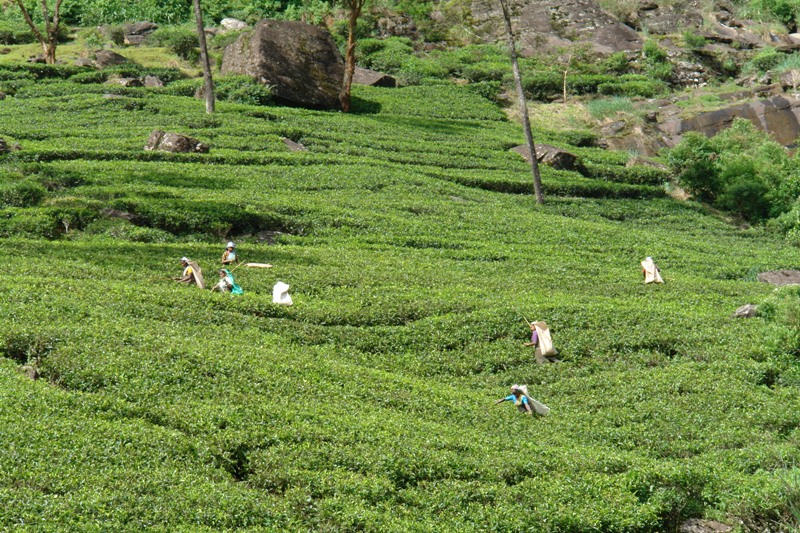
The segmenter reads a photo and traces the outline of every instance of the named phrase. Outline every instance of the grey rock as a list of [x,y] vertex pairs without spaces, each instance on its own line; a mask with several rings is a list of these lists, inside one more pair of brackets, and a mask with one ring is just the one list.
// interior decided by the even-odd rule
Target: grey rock
[[792,69],[785,71],[780,74],[780,84],[784,90],[788,89],[792,89],[793,91],[797,91],[797,89],[800,84],[800,69]]
[[397,82],[395,78],[389,75],[383,73],[360,67],[355,67],[353,82],[362,85],[385,87],[397,87]]
[[155,150],[176,153],[207,153],[209,150],[209,146],[193,138],[180,134],[158,130],[154,130],[151,134],[144,148],[146,150]]
[[679,530],[680,533],[731,533],[734,529],[732,526],[711,520],[699,519],[689,519],[681,524]]
[[39,374],[38,370],[34,367],[30,365],[23,365],[18,369],[25,375],[32,380],[36,380],[39,379]]
[[[579,170],[580,166],[577,156],[564,150],[550,145],[542,144],[536,144],[535,146],[537,161],[556,169],[567,170]],[[526,145],[519,145],[511,150],[521,155],[526,161],[530,162],[530,153]]]
[[144,84],[140,78],[126,78],[112,77],[106,81],[106,84],[113,85],[119,85],[123,87],[142,87]]
[[[512,19],[512,28],[519,36],[520,47],[523,54],[537,53],[547,49],[552,50],[578,43],[589,43],[595,52],[602,54],[609,54],[620,51],[637,51],[641,49],[643,41],[637,32],[600,8],[599,4],[594,0],[522,0]],[[472,12],[478,34],[504,39],[505,32],[499,5],[473,0]]]
[[773,285],[780,286],[800,284],[800,271],[796,270],[779,270],[777,271],[769,271],[758,274],[757,278],[759,281],[769,283]]
[[328,31],[300,22],[286,21],[262,20],[251,30],[240,35],[236,42],[225,48],[221,69],[221,75],[239,74],[252,76],[261,82],[270,85],[276,100],[296,105],[317,108],[340,109],[339,92],[344,73],[344,64],[341,54]]
[[164,82],[159,78],[155,76],[147,75],[144,79],[143,83],[145,87],[164,87]]
[[698,131],[710,137],[729,127],[735,118],[744,118],[750,121],[758,128],[771,134],[776,141],[785,146],[792,146],[800,133],[800,99],[787,95],[781,95],[754,102],[742,104],[704,113],[685,119],[676,116],[659,123],[658,128],[670,141],[670,145],[675,145],[686,131]]
[[124,44],[129,45],[138,45],[143,43],[147,37],[158,28],[157,24],[147,21],[142,21],[130,24],[125,27]]
[[221,20],[220,24],[224,30],[229,31],[240,31],[245,29],[248,27],[247,23],[241,20],[233,18],[225,18]]
[[129,62],[129,60],[123,56],[110,50],[103,49],[95,51],[95,64],[97,68],[102,69],[113,66],[124,64]]
[[757,305],[751,304],[747,304],[740,307],[735,311],[733,316],[736,318],[751,318],[756,316],[757,310]]
[[74,61],[74,65],[76,66],[83,67],[89,67],[94,66],[94,61],[91,59],[87,57],[79,57]]
[[287,138],[283,138],[284,143],[291,152],[296,152],[307,151],[307,148],[302,144],[291,140]]

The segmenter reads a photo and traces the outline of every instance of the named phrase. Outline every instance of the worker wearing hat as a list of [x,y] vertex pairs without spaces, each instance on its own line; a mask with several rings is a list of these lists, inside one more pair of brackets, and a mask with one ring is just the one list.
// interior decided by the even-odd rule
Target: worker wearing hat
[[227,266],[237,262],[237,256],[235,250],[235,243],[231,241],[227,243],[225,251],[223,252],[221,261],[223,266]]

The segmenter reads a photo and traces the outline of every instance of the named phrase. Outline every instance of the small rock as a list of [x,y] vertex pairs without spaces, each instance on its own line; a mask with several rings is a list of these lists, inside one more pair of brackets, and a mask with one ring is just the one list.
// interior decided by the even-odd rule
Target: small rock
[[0,100],[4,100],[6,98],[7,94],[5,92],[1,91],[0,92]]
[[[555,169],[568,170],[578,170],[580,166],[577,156],[559,148],[549,145],[543,144],[539,144],[535,146],[537,160],[542,164],[546,164]],[[511,149],[515,152],[521,155],[525,160],[530,162],[530,153],[526,145],[521,145]]]
[[46,61],[44,57],[40,55],[38,56],[32,56],[27,59],[27,62],[32,63],[46,63]]
[[83,67],[89,67],[94,66],[94,62],[91,59],[87,57],[79,57],[74,61],[74,65],[76,66]]
[[143,85],[141,78],[118,78],[114,77],[107,80],[105,84],[115,85],[119,85],[123,87],[142,87]]
[[6,55],[10,53],[11,53],[12,49],[7,47],[2,47],[4,48],[0,48],[0,55]]
[[751,318],[756,316],[757,310],[757,305],[751,304],[747,304],[740,307],[734,313],[733,317],[738,318]]
[[129,45],[138,45],[143,43],[148,35],[154,32],[158,27],[158,25],[147,21],[143,21],[125,26],[124,44]]
[[679,531],[681,533],[729,533],[733,531],[733,527],[716,521],[701,519],[689,519],[681,524]]
[[397,82],[395,78],[389,75],[383,73],[360,67],[356,67],[354,72],[353,83],[364,85],[382,87],[388,87],[393,88],[397,86]]
[[220,24],[224,30],[229,31],[239,31],[243,30],[248,27],[247,23],[241,20],[233,18],[225,18],[221,20]]
[[39,374],[38,370],[34,367],[30,365],[21,366],[19,370],[32,380],[36,380],[39,378]]
[[144,148],[146,150],[155,150],[176,153],[208,153],[209,149],[208,145],[188,136],[170,132],[166,132],[159,130],[154,130],[151,134]]
[[144,79],[144,87],[164,87],[164,82],[155,76],[148,75]]
[[307,148],[302,144],[291,140],[287,138],[283,138],[283,141],[290,151],[293,152],[307,151]]
[[778,286],[783,286],[787,285],[800,284],[800,271],[796,270],[780,270],[776,271],[769,271],[758,274],[757,279],[760,281],[772,284]]

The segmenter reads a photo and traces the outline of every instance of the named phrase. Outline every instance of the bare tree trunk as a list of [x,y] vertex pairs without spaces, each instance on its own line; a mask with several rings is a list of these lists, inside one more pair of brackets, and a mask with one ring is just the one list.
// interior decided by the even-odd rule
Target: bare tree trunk
[[47,64],[54,64],[56,61],[56,51],[60,19],[60,8],[63,0],[57,0],[55,5],[52,20],[45,0],[41,0],[40,4],[44,22],[45,22],[45,30],[43,34],[35,24],[30,14],[23,4],[22,0],[13,0],[20,9],[28,26],[42,47],[45,60]]
[[499,0],[502,10],[506,31],[510,56],[512,64],[513,75],[518,96],[520,113],[527,145],[529,150],[534,189],[537,204],[544,204],[542,192],[541,179],[535,147],[530,125],[527,105],[524,94],[511,24],[510,14],[505,0]]
[[200,57],[203,70],[206,111],[207,114],[213,114],[215,110],[215,101],[214,88],[206,39],[202,17],[202,13],[200,4],[200,0],[193,0],[200,50]]
[[351,108],[351,90],[355,67],[355,51],[356,41],[355,36],[357,28],[357,21],[363,5],[363,0],[354,0],[350,5],[348,27],[348,38],[345,57],[345,69],[343,83],[339,98],[343,112],[348,113]]

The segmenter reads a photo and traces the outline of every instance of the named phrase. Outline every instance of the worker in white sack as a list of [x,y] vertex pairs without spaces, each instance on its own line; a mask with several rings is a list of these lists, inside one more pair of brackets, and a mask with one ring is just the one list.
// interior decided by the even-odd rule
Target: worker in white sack
[[528,394],[527,385],[511,385],[511,394],[507,397],[496,400],[495,405],[508,401],[512,401],[517,407],[519,412],[529,415],[531,415],[535,412],[541,415],[547,415],[550,410],[547,406],[533,399]]
[[524,343],[524,346],[535,347],[534,353],[537,364],[545,364],[551,362],[560,362],[554,357],[558,355],[558,351],[554,347],[549,327],[544,321],[536,321],[529,323],[531,332],[531,341]]
[[200,288],[205,288],[205,283],[201,269],[197,262],[189,260],[187,257],[183,257],[179,260],[184,269],[182,275],[172,279],[180,283],[185,283],[189,285],[195,284]]
[[641,262],[642,270],[642,274],[644,279],[644,283],[647,284],[653,283],[660,284],[665,283],[660,275],[660,270],[655,264],[652,257],[646,257],[646,259]]

